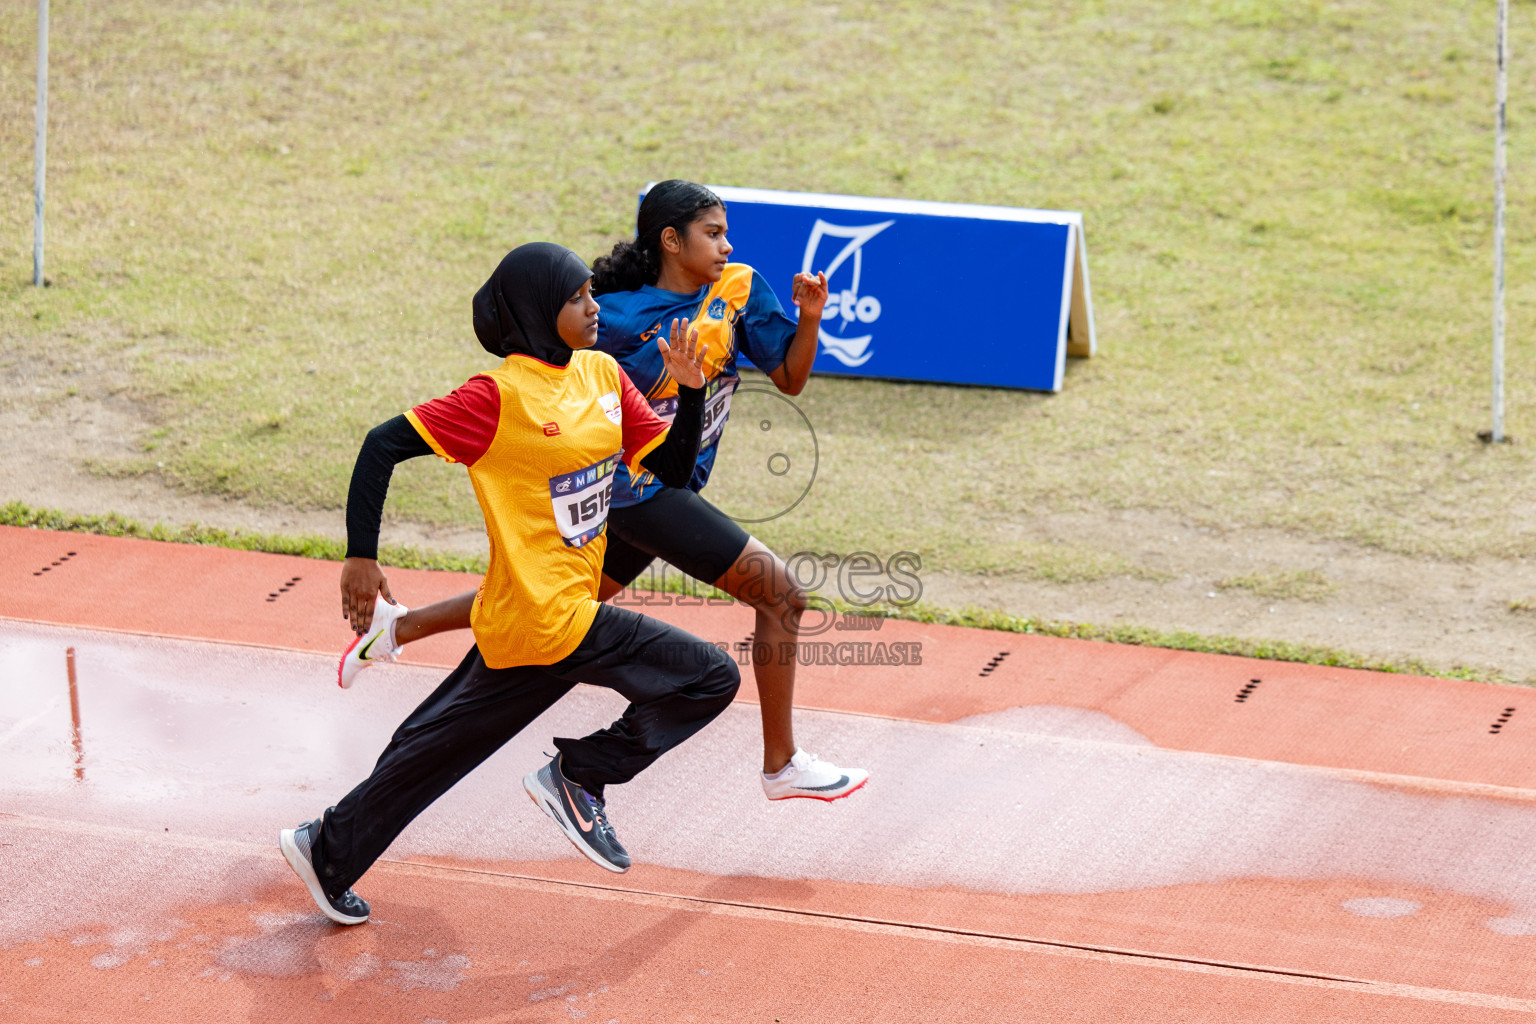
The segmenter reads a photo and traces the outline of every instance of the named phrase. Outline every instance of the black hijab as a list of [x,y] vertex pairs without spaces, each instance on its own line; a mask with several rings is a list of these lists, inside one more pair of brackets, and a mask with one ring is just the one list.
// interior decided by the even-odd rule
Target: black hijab
[[591,275],[591,271],[573,251],[552,242],[526,243],[509,252],[473,298],[473,324],[477,338],[487,351],[501,358],[519,352],[558,366],[566,366],[573,351],[559,336],[556,321],[562,307]]

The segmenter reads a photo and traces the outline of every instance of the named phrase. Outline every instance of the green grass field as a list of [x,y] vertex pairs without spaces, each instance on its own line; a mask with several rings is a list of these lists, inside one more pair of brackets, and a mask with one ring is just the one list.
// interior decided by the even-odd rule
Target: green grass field
[[[93,463],[98,473],[158,475],[178,487],[261,503],[339,509],[354,452],[367,427],[489,365],[469,330],[469,297],[510,245],[548,237],[593,257],[631,227],[637,186],[666,175],[727,184],[1084,210],[1102,354],[1071,365],[1060,396],[819,379],[798,400],[820,439],[821,474],[805,503],[757,532],[781,548],[921,550],[930,566],[1076,579],[1147,570],[1113,552],[1031,542],[1017,528],[1031,512],[1152,508],[1211,525],[1272,525],[1416,554],[1462,556],[1536,553],[1535,245],[1525,169],[1536,165],[1536,67],[1520,43],[1536,37],[1532,3],[1515,4],[1511,118],[1509,431],[1523,443],[1490,449],[1474,440],[1488,410],[1493,3],[1204,1],[1127,4],[663,4],[137,2],[54,9],[48,290],[30,288],[33,4],[0,0],[0,358],[13,363],[64,351],[75,366],[121,365],[147,413],[139,457]],[[472,523],[479,517],[461,471],[422,461],[399,474],[393,512],[431,523]],[[973,292],[953,297],[953,319],[932,332],[964,360],[969,333],[999,329],[994,270],[978,262]],[[729,432],[715,499],[750,504],[767,484]],[[27,402],[91,401],[66,373]]]

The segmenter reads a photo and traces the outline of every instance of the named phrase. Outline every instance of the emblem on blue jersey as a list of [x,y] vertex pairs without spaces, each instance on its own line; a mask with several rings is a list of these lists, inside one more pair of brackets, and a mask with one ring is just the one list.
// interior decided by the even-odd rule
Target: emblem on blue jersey
[[720,320],[724,319],[726,314],[726,304],[723,298],[717,297],[711,303],[708,308],[706,316],[711,319]]

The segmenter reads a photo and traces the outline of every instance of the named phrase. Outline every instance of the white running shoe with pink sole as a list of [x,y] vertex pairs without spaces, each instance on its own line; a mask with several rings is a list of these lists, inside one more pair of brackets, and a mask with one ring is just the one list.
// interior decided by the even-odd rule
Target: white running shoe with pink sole
[[404,606],[390,603],[381,596],[376,598],[376,604],[369,630],[356,638],[343,654],[338,667],[338,683],[341,688],[350,688],[361,670],[380,662],[394,662],[402,649],[395,641],[395,624],[410,610]]
[[840,799],[859,789],[868,781],[869,774],[865,769],[843,768],[797,749],[788,765],[773,775],[762,774],[761,781],[766,797],[771,800],[805,798],[829,801]]

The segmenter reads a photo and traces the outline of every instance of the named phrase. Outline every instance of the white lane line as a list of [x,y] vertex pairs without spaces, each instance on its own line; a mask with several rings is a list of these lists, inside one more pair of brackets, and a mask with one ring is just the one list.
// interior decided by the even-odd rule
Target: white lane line
[[[1096,946],[790,908],[663,893],[474,868],[425,863],[404,859],[381,858],[376,867],[382,871],[440,879],[465,878],[502,888],[613,901],[672,910],[832,928],[913,939],[1019,951],[1118,964],[1251,979],[1429,1002],[1464,1005],[1536,1014],[1536,999],[1406,985],[1259,965],[1187,958],[1152,952]],[[242,857],[253,856],[282,861],[275,841],[268,845],[179,834],[154,833],[128,828],[0,812],[0,827],[11,826],[47,833],[113,839],[138,844],[146,842]]]
[[58,699],[53,699],[42,711],[35,715],[19,722],[6,732],[0,735],[0,746],[4,746],[8,742],[44,719],[59,707],[60,703]]

